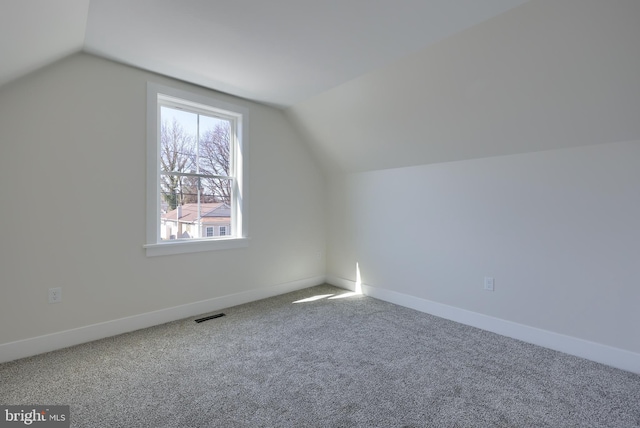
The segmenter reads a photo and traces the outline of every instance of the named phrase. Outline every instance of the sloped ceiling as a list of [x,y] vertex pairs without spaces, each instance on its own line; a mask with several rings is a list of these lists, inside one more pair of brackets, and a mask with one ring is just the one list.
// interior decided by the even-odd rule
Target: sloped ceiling
[[484,21],[526,1],[520,0],[405,0],[398,1],[342,0],[307,1],[299,0],[1,0],[0,8],[0,85],[71,53],[82,50],[138,67],[246,98],[278,106],[293,105],[435,42]]
[[640,0],[534,0],[483,23],[457,34],[302,102],[287,110],[288,115],[310,141],[318,156],[328,167],[337,166],[337,171],[358,172],[605,143],[640,140]]
[[12,80],[80,50],[83,48],[86,25],[90,0],[0,0],[0,86]]

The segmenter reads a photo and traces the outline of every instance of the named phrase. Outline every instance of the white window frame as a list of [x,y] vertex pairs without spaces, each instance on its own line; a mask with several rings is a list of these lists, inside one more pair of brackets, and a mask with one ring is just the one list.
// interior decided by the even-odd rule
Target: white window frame
[[[249,110],[243,107],[225,102],[218,99],[154,83],[148,81],[147,86],[147,220],[146,235],[147,241],[145,247],[147,256],[155,256],[248,247],[247,206],[247,190],[245,185],[247,178],[248,126]],[[178,102],[196,110],[203,110],[207,112],[216,111],[228,117],[233,117],[236,124],[235,137],[231,143],[234,154],[231,169],[235,178],[233,196],[231,203],[231,235],[222,237],[182,240],[160,241],[160,209],[161,205],[160,190],[160,143],[159,139],[160,121],[160,101],[174,99]]]
[[[205,226],[205,235],[206,237],[210,237],[215,236],[215,230],[214,226]],[[209,231],[211,231],[211,235],[209,235]]]
[[[227,231],[227,226],[219,226],[219,234],[218,236],[228,236]],[[224,229],[224,235],[222,234],[222,230]]]

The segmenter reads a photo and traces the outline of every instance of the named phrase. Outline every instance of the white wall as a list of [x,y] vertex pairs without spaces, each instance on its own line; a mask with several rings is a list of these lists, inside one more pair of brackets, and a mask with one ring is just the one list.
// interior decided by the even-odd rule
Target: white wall
[[[248,296],[269,294],[284,284],[303,285],[322,280],[324,273],[324,215],[323,211],[324,183],[315,162],[279,110],[220,94],[81,53],[0,88],[0,212],[3,226],[0,241],[0,345],[21,340],[243,292]],[[151,81],[214,96],[250,109],[249,196],[249,247],[244,249],[147,258],[142,246],[145,242],[146,148],[146,81]],[[62,287],[63,302],[47,304],[48,287]]]
[[[332,237],[329,242],[343,248],[340,260],[329,258],[328,273],[332,276],[355,281],[355,262],[359,263],[363,284],[548,331],[633,352],[640,353],[640,312],[637,307],[640,300],[640,200],[638,190],[640,179],[640,141],[584,147],[350,174],[340,183],[337,179],[333,187],[332,222],[344,217],[345,238]],[[483,291],[484,276],[495,277],[495,292]]]

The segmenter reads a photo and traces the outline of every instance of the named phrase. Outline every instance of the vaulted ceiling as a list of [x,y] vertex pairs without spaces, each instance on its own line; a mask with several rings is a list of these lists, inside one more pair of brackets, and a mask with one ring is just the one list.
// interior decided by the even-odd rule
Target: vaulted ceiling
[[0,0],[0,85],[75,52],[83,51],[240,97],[280,107],[323,165],[335,171],[357,172],[621,141],[640,140],[640,24],[640,0],[269,0]]
[[528,0],[325,0],[321,1],[293,0],[1,0],[0,6],[0,85],[72,53],[82,50],[121,62],[242,97],[282,107],[291,106],[495,16]]

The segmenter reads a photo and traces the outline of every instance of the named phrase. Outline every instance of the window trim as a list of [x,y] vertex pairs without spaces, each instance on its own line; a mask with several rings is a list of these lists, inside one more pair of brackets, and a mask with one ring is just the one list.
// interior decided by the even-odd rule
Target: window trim
[[[211,97],[147,81],[147,186],[146,244],[144,246],[147,256],[155,256],[248,247],[247,186],[247,178],[248,128],[249,112],[246,108]],[[169,97],[187,101],[186,104],[193,103],[208,106],[215,110],[220,110],[226,115],[234,116],[237,123],[237,139],[233,142],[235,153],[235,197],[232,203],[232,235],[226,238],[217,237],[187,240],[160,241],[160,144],[159,139],[160,113],[159,96]]]

